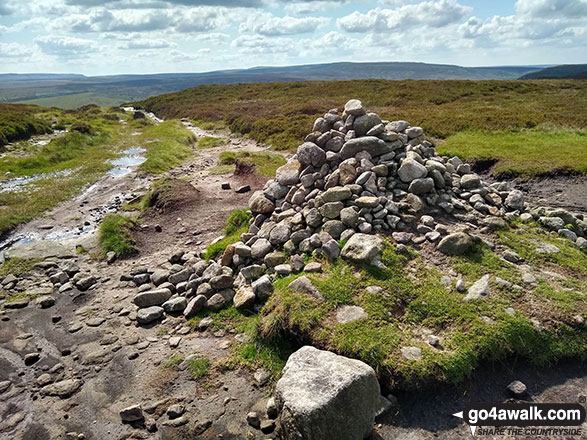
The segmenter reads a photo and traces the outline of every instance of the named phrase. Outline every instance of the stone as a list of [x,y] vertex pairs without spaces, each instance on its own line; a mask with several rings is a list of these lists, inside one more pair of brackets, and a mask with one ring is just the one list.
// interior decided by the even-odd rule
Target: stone
[[346,228],[342,222],[338,220],[330,220],[325,222],[322,228],[322,231],[325,232],[335,239],[339,239],[341,235]]
[[41,394],[47,396],[56,396],[62,398],[68,398],[80,389],[82,385],[82,381],[78,379],[65,379],[45,386],[40,390]]
[[252,283],[252,288],[254,293],[259,300],[265,300],[270,296],[274,289],[272,281],[268,275],[264,275]]
[[414,180],[426,177],[428,171],[425,166],[420,163],[414,159],[404,159],[401,164],[400,168],[398,170],[398,175],[402,182],[408,183]]
[[360,197],[355,200],[356,205],[361,208],[367,208],[371,209],[377,207],[379,204],[379,198],[375,197],[365,196],[364,197]]
[[409,187],[408,191],[414,194],[424,194],[429,192],[434,189],[434,180],[428,177],[426,178],[420,178],[412,180]]
[[144,420],[144,415],[142,409],[140,405],[133,405],[123,409],[119,413],[121,419],[123,423],[131,423],[140,421]]
[[233,277],[230,275],[226,274],[222,274],[211,278],[209,282],[210,286],[214,289],[217,290],[221,290],[226,288],[230,288],[233,284]]
[[420,348],[418,347],[401,347],[400,351],[405,358],[409,360],[418,361],[422,360],[422,352]]
[[367,437],[372,431],[379,400],[380,390],[375,373],[371,367],[360,361],[341,356],[306,345],[290,356],[275,389],[275,400],[279,413],[279,419],[284,439],[325,440],[329,439],[346,440],[359,440]]
[[251,426],[255,428],[259,428],[261,423],[258,415],[257,412],[253,411],[248,413],[246,417],[247,423]]
[[317,197],[319,201],[324,203],[335,202],[339,202],[344,201],[351,198],[352,194],[350,188],[342,186],[337,186],[332,188],[331,188],[326,191]]
[[377,114],[373,113],[367,113],[369,114],[362,115],[355,117],[353,124],[353,129],[357,137],[362,137],[366,135],[371,129],[381,124],[381,119]]
[[518,380],[514,380],[509,384],[508,385],[506,389],[513,397],[519,398],[525,396],[527,393],[527,389],[526,385],[522,382]]
[[187,319],[194,317],[197,313],[205,307],[207,300],[206,296],[202,295],[197,295],[189,301],[183,312],[184,317]]
[[250,185],[241,185],[243,186],[239,186],[236,190],[235,188],[235,193],[239,194],[243,194],[251,191],[251,189]]
[[237,310],[243,310],[252,308],[255,302],[256,296],[251,286],[244,285],[237,289],[236,294],[233,299],[234,305]]
[[317,262],[309,262],[303,269],[303,271],[307,273],[321,273],[323,268],[321,263]]
[[251,258],[258,260],[262,260],[267,254],[271,252],[273,248],[269,240],[261,238],[257,240],[251,247]]
[[40,308],[45,309],[52,307],[55,305],[55,299],[51,296],[47,295],[39,297],[36,301]]
[[343,248],[341,254],[343,259],[356,263],[378,266],[381,264],[381,257],[384,246],[383,242],[379,237],[372,235],[359,233],[352,235]]
[[331,219],[335,219],[339,217],[341,211],[344,207],[344,204],[341,202],[330,202],[320,206],[319,211],[323,218]]
[[342,305],[337,309],[336,314],[337,321],[342,324],[356,321],[362,319],[366,319],[368,316],[364,309],[358,306],[348,305]]
[[340,218],[344,225],[353,228],[357,225],[359,217],[359,212],[352,207],[343,208],[340,212]]
[[97,283],[97,279],[93,276],[86,276],[88,277],[83,277],[76,282],[76,287],[81,291],[85,291],[87,290],[95,284]]
[[135,304],[140,308],[144,308],[154,306],[159,306],[165,302],[171,297],[172,293],[170,290],[165,288],[166,289],[161,289],[148,291],[140,293],[133,300]]
[[152,306],[145,308],[140,309],[137,313],[137,322],[144,325],[148,324],[159,319],[163,316],[164,310],[161,306]]
[[302,166],[306,166],[311,165],[315,167],[319,167],[326,162],[326,154],[324,150],[317,145],[311,142],[306,142],[298,147],[297,154],[297,159],[301,164]]
[[253,214],[269,214],[273,212],[275,208],[274,203],[265,196],[262,191],[256,191],[253,195],[249,201],[249,208]]
[[256,279],[262,276],[264,271],[262,266],[256,264],[254,265],[247,266],[243,268],[242,268],[240,273],[244,276],[247,281],[257,280]]
[[169,277],[169,271],[162,269],[156,269],[150,276],[151,282],[156,286],[158,286],[163,283],[167,281]]
[[468,251],[473,245],[473,241],[471,237],[467,234],[463,232],[458,232],[449,235],[443,238],[439,243],[437,247],[438,251],[444,254],[452,256],[457,256],[462,255]]
[[322,300],[324,299],[317,287],[316,288],[306,276],[302,276],[288,284],[288,288],[296,292],[300,292],[311,296],[317,299]]
[[290,160],[289,162],[282,166],[277,169],[276,174],[276,180],[280,185],[287,186],[291,186],[297,184],[299,181],[299,176],[300,162],[296,160]]
[[183,405],[179,404],[175,404],[170,406],[167,410],[167,414],[170,419],[175,419],[181,417],[185,412],[185,408]]
[[34,353],[29,353],[24,356],[24,362],[25,366],[30,366],[34,364],[39,361],[40,357],[40,353],[36,352],[32,352]]
[[344,111],[347,115],[360,116],[365,114],[366,112],[364,107],[360,100],[355,99],[351,99],[345,104]]
[[53,257],[62,258],[72,258],[76,256],[74,251],[69,249],[58,241],[44,240],[34,242],[25,244],[9,249],[5,254],[5,259],[7,260],[15,258],[22,259],[45,259]]
[[512,210],[516,210],[521,211],[524,209],[525,200],[524,202],[524,196],[522,192],[518,190],[512,190],[506,198],[504,202],[505,206]]
[[178,298],[173,298],[163,303],[162,307],[166,313],[182,313],[187,306],[187,301],[185,297],[176,297]]
[[486,297],[490,294],[490,287],[489,283],[490,275],[484,275],[483,277],[476,281],[473,285],[468,288],[468,293],[463,300],[467,301],[474,299],[482,299]]
[[219,293],[216,293],[209,298],[207,302],[207,307],[215,311],[220,310],[225,305],[227,301],[224,296]]
[[366,151],[373,157],[379,156],[393,151],[393,147],[377,137],[371,136],[357,138],[348,140],[343,146],[340,152],[340,155],[343,160],[355,157],[360,151]]
[[470,189],[477,188],[481,185],[481,181],[478,175],[476,174],[466,174],[461,177],[460,182],[461,188],[466,189]]
[[515,252],[511,250],[508,249],[504,251],[503,256],[505,260],[515,264],[517,264],[523,261],[523,258],[521,257]]

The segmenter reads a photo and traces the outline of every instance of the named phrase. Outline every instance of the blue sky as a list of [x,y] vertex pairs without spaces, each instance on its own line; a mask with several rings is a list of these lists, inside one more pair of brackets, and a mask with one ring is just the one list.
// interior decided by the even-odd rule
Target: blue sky
[[472,66],[497,65],[587,63],[587,0],[374,0],[362,1],[328,0],[29,0],[0,0],[0,72],[72,72],[92,75],[126,73],[192,72],[270,65],[285,65],[348,61],[411,61]]

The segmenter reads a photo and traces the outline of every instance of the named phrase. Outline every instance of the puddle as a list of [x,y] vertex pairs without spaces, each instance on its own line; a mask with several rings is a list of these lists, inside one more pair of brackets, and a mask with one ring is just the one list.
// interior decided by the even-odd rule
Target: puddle
[[62,177],[70,175],[73,171],[72,169],[65,169],[67,170],[58,171],[47,173],[42,173],[31,176],[18,177],[10,179],[0,182],[0,193],[9,192],[18,192],[27,190],[26,186],[30,184],[43,179],[47,179],[57,177]]
[[136,167],[146,161],[144,154],[147,150],[143,148],[131,148],[123,151],[121,157],[110,161],[110,162],[114,167],[107,173],[112,176],[121,176],[127,174],[132,171],[132,167]]

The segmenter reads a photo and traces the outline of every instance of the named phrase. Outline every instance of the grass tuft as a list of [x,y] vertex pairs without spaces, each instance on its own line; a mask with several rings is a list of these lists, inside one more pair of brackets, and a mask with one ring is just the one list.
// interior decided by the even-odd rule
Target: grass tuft
[[197,147],[200,149],[216,148],[226,144],[227,140],[224,138],[212,137],[207,136],[200,138],[197,143]]
[[208,246],[205,253],[204,258],[207,260],[213,259],[222,254],[226,248],[228,246],[240,240],[240,236],[248,230],[249,223],[252,217],[250,211],[244,209],[232,211],[225,221],[224,233],[225,237],[221,240]]
[[132,228],[136,225],[136,221],[128,217],[117,214],[110,214],[101,221],[99,228],[99,241],[103,255],[111,251],[115,252],[118,257],[126,257],[136,254],[138,250],[131,234]]

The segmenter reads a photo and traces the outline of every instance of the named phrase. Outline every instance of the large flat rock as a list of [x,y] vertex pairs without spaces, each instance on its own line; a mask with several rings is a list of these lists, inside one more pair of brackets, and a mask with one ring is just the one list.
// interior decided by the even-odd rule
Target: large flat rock
[[76,256],[74,250],[67,247],[57,241],[42,240],[35,242],[21,245],[7,251],[5,255],[6,259],[16,258],[27,259],[45,259],[50,257],[67,258],[72,258]]

